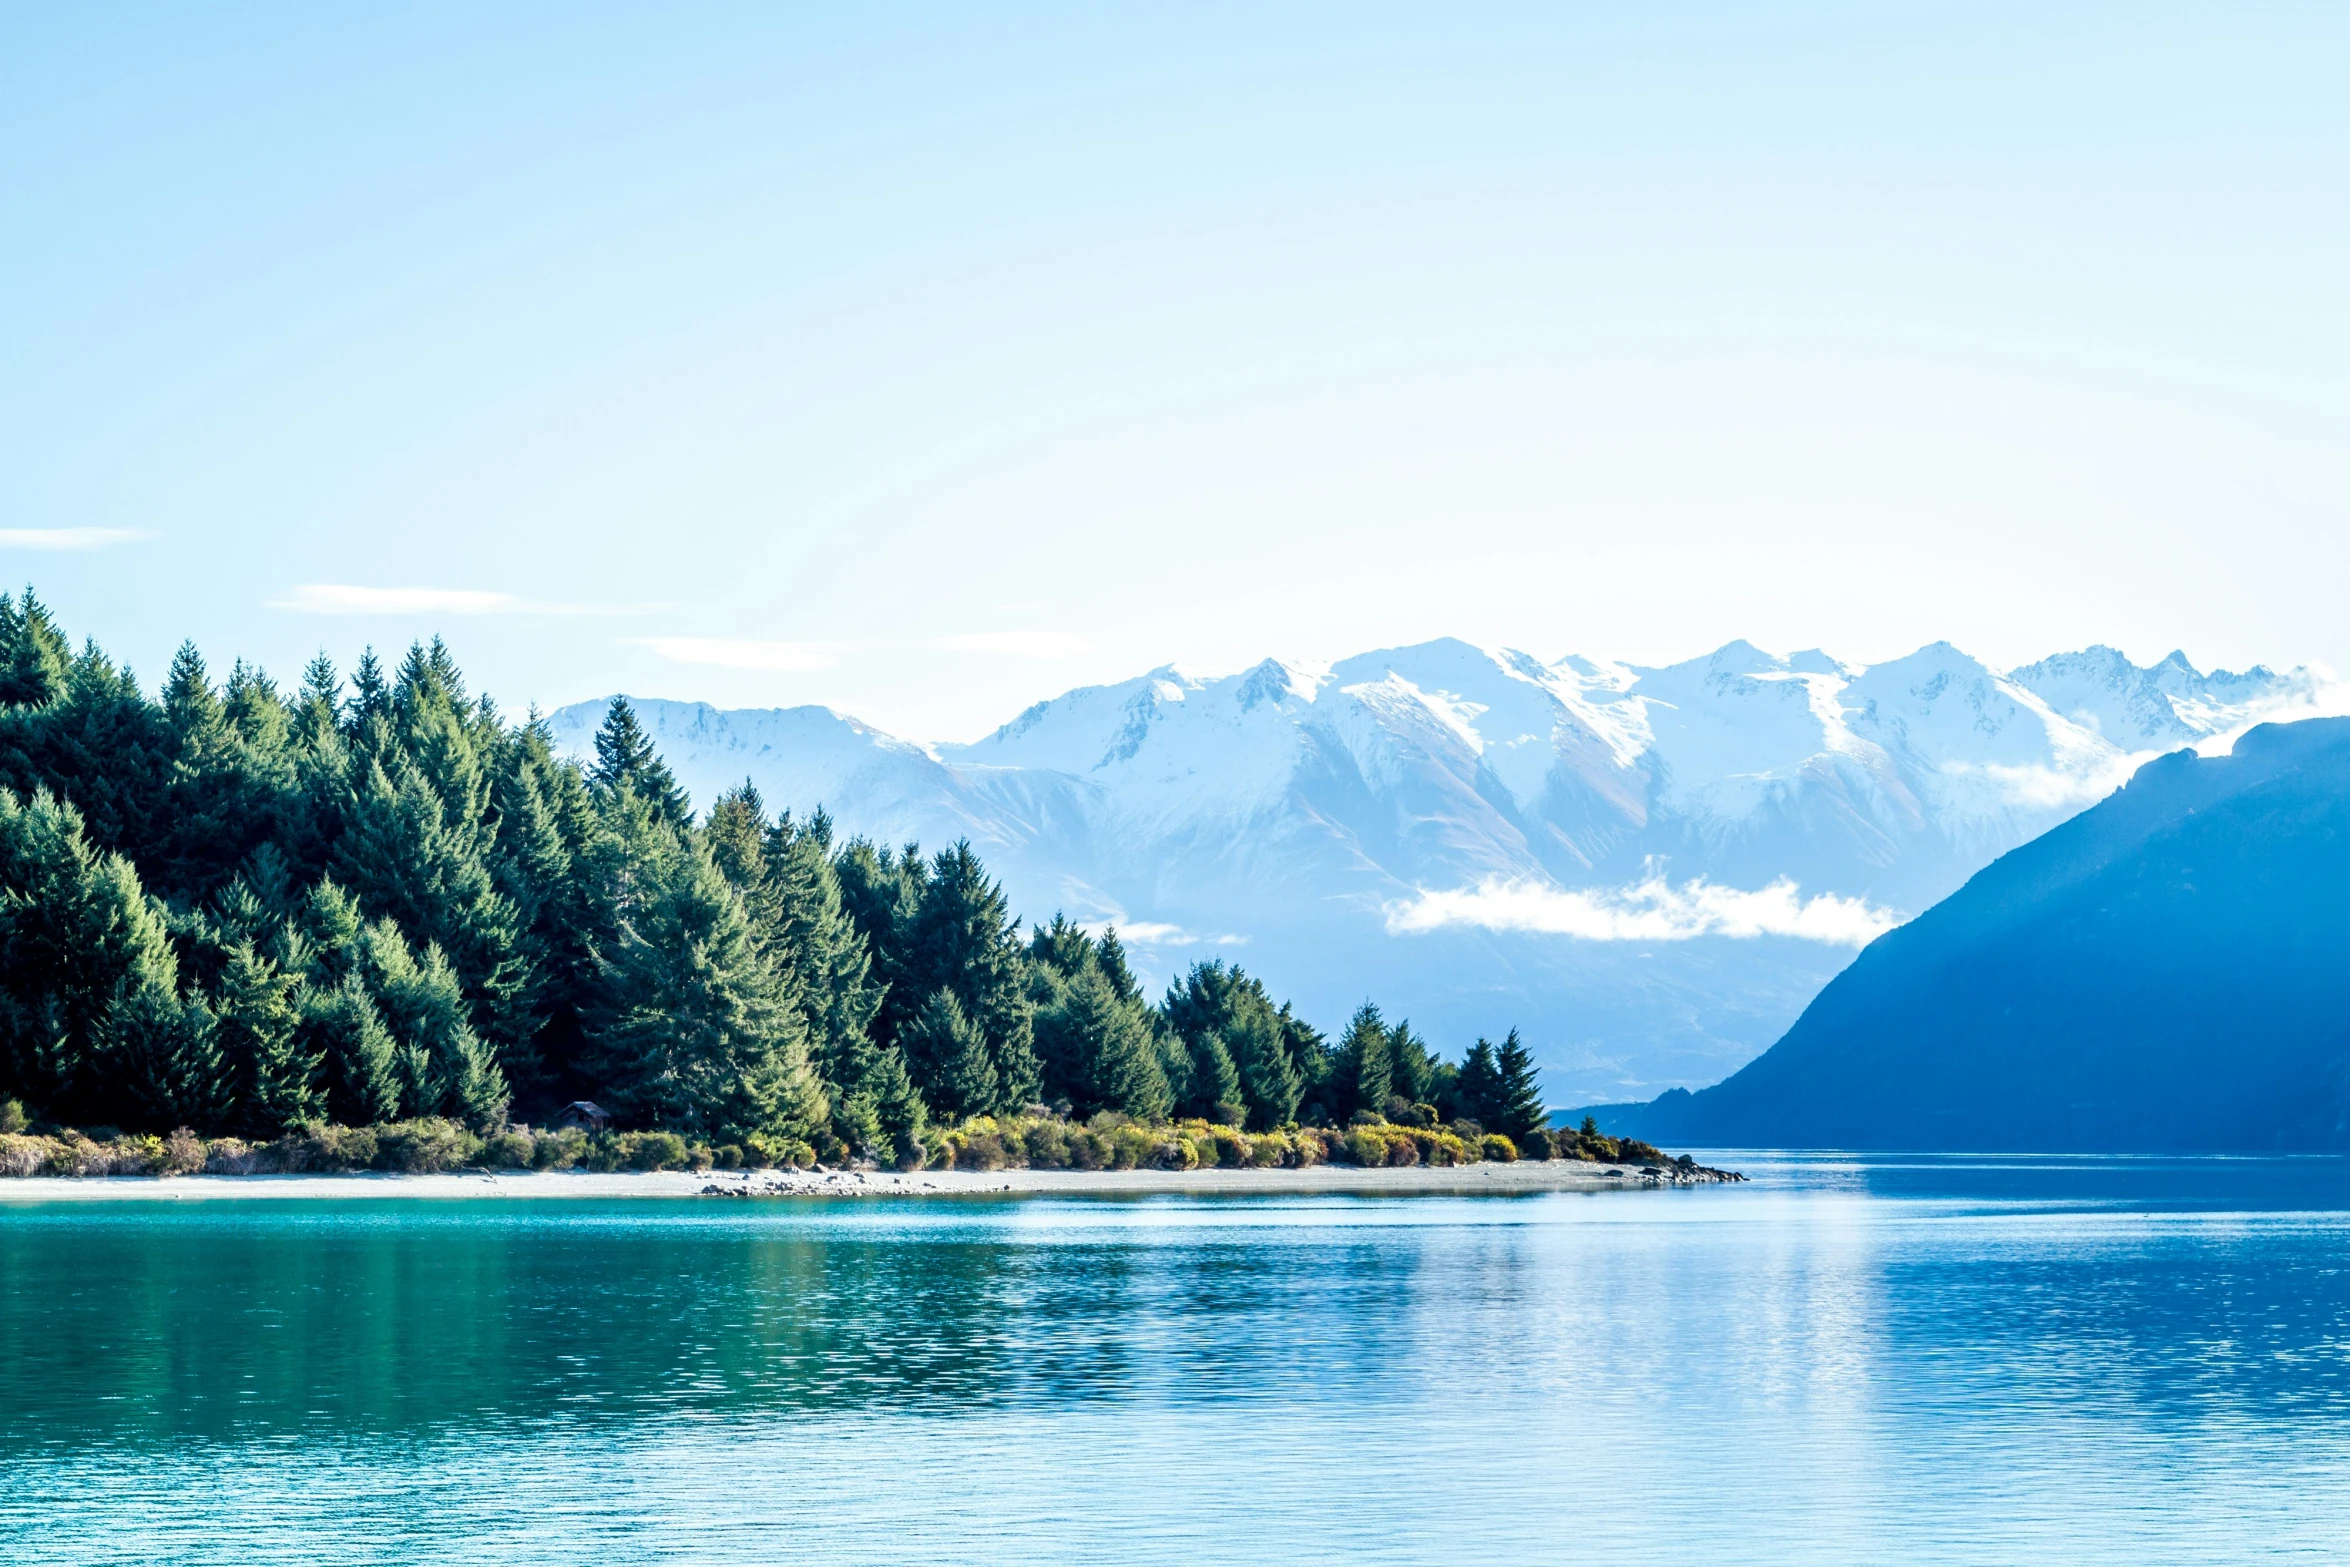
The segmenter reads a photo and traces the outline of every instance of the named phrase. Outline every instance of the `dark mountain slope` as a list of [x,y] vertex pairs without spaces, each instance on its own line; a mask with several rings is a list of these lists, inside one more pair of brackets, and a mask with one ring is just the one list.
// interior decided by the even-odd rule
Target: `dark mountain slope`
[[2150,763],[2109,800],[1993,863],[1945,901],[1869,946],[1770,1051],[1715,1088],[1597,1110],[1608,1131],[1718,1145],[1980,1150],[2350,1149],[2350,718],[2256,727],[2223,759],[2181,752]]

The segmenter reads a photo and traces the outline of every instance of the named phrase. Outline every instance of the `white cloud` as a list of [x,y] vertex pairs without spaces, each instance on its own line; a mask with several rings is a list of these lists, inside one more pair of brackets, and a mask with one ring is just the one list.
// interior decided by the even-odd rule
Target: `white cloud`
[[297,585],[286,598],[274,601],[271,607],[303,613],[340,616],[407,616],[430,615],[479,616],[518,615],[575,616],[627,615],[640,612],[631,608],[544,602],[498,591],[414,586],[389,587],[317,583]]
[[305,613],[343,616],[445,614],[474,616],[516,613],[524,607],[523,601],[511,594],[490,591],[418,587],[373,587],[339,584],[302,584],[272,607]]
[[1123,941],[1133,945],[1180,947],[1200,945],[1235,946],[1246,944],[1246,936],[1230,934],[1203,934],[1191,932],[1172,924],[1156,922],[1135,922],[1128,925],[1111,922]]
[[832,644],[745,639],[678,637],[632,639],[667,660],[688,664],[770,672],[796,673],[828,669],[838,662],[838,647]]
[[1086,639],[1073,634],[1047,631],[1008,631],[950,636],[936,639],[935,646],[949,651],[1004,654],[1015,656],[1045,658],[1069,656],[1087,651],[1090,646]]
[[1388,904],[1383,913],[1391,933],[1422,933],[1455,926],[1558,935],[1593,941],[1677,941],[1712,935],[1742,938],[1772,935],[1859,947],[1900,923],[1903,916],[1860,900],[1827,893],[1803,899],[1795,882],[1782,878],[1759,890],[1740,890],[1695,879],[1675,887],[1658,876],[1622,888],[1573,890],[1528,880],[1489,879],[1474,888],[1440,892],[1420,891],[1414,898]]
[[150,538],[152,534],[146,530],[107,528],[60,528],[56,529],[0,529],[0,548],[61,552],[89,551]]

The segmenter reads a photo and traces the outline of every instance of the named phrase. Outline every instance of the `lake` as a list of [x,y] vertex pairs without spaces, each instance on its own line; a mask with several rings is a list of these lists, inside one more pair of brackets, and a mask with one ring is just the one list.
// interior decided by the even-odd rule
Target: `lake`
[[1755,1178],[1743,1187],[1502,1198],[563,1202],[270,1201],[0,1204],[0,1561],[49,1562],[1536,1562],[2222,1562],[2336,1558],[2350,1534],[2350,1162],[2330,1159],[1850,1159],[1720,1154]]

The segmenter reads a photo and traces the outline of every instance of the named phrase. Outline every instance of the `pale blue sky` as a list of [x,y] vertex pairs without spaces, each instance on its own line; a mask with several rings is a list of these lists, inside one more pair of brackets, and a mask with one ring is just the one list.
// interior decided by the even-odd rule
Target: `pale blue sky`
[[1035,697],[1174,660],[1225,668],[1271,653],[1313,659],[1434,635],[1662,662],[1740,637],[1873,660],[1942,636],[2000,662],[2097,640],[2216,662],[2350,661],[2350,92],[2350,12],[2336,6],[902,7],[395,7],[112,7],[0,11],[0,567],[153,678],[182,634],[290,677],[305,657],[444,632],[482,684],[517,709],[623,689],[742,705],[825,701],[926,739],[975,736]]

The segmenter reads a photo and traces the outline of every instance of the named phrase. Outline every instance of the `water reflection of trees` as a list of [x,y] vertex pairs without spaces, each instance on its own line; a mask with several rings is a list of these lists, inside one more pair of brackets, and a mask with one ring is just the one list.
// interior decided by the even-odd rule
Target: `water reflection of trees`
[[1419,1248],[1408,1232],[1254,1232],[1104,1228],[1072,1236],[871,1206],[671,1210],[563,1204],[509,1209],[241,1204],[163,1211],[121,1208],[9,1216],[0,1226],[0,1449],[43,1443],[351,1434],[636,1419],[664,1413],[732,1418],[807,1410],[961,1411],[1086,1400],[1279,1399],[1309,1383],[1321,1393],[1376,1385],[1404,1355]]

